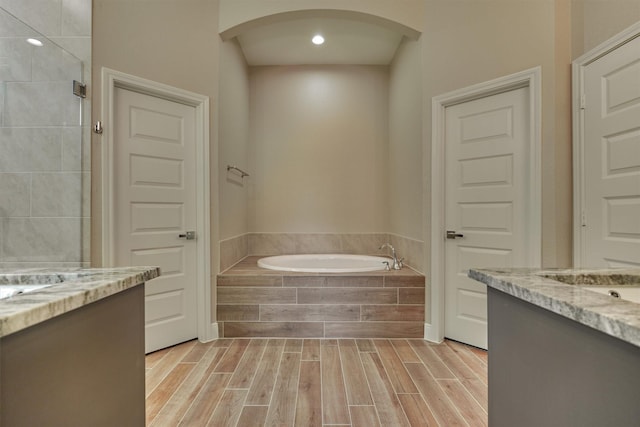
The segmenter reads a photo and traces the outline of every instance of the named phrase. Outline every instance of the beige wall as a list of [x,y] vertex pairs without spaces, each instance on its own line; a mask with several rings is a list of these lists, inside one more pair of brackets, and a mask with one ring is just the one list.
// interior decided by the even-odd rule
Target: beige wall
[[[210,97],[210,128],[211,177],[217,177],[217,104],[219,39],[217,34],[218,0],[156,0],[152,2],[144,0],[94,0],[93,17],[93,86],[92,121],[101,119],[101,99],[99,85],[101,68],[106,67],[205,95]],[[101,224],[100,137],[94,134],[92,141],[92,265],[101,265]],[[212,222],[212,258],[217,260],[217,178],[211,184]],[[212,274],[216,273],[217,262],[212,264]]]
[[236,166],[252,175],[248,167],[249,123],[249,70],[237,40],[232,40],[221,43],[220,50],[219,126],[219,152],[218,163],[219,171],[217,183],[220,192],[219,219],[221,240],[245,234],[248,230],[248,188],[254,177],[242,178],[235,171],[227,171],[227,165]]
[[[536,66],[543,66],[542,192],[543,202],[543,266],[568,266],[571,262],[571,166],[569,61],[640,20],[640,0],[351,0],[346,7],[343,0],[308,0],[268,2],[255,0],[94,0],[93,49],[93,81],[99,82],[100,67],[104,66],[211,96],[212,259],[216,261],[218,240],[247,232],[357,232],[388,231],[425,241],[425,271],[429,271],[431,97]],[[291,10],[295,8],[344,8],[384,16],[425,31],[418,41],[404,42],[390,68],[328,67],[269,67],[253,70],[249,95],[243,81],[246,69],[234,43],[219,46],[218,21],[223,29],[266,14]],[[100,138],[93,135],[92,263],[100,264]],[[252,176],[240,186],[226,181],[226,163],[242,165],[244,159]],[[100,118],[100,93],[93,87],[93,121]],[[225,103],[219,117],[224,121],[218,129],[218,82],[221,86],[220,101]],[[314,92],[313,80],[327,84],[322,91]],[[314,107],[320,107],[321,119],[310,120]],[[306,101],[321,94],[321,102],[314,104]],[[251,109],[247,134],[246,109]],[[421,119],[422,144],[417,141]],[[422,155],[422,166],[415,162]],[[414,86],[407,82],[420,79]]]
[[251,72],[251,140],[250,159],[251,181],[249,230],[253,232],[304,232],[357,233],[386,231],[388,227],[387,181],[388,101],[388,66],[296,66],[292,67],[252,67]]
[[[570,177],[571,163],[565,157],[558,159],[559,146],[565,153],[572,141],[559,132],[559,128],[570,129],[565,117],[558,117],[556,103],[568,94],[566,81],[559,81],[556,75],[555,36],[564,37],[556,34],[555,14],[555,2],[551,0],[487,0],[483,1],[469,0],[450,1],[446,0],[427,0],[425,31],[421,38],[423,47],[423,64],[425,151],[424,155],[426,179],[430,177],[431,98],[450,91],[538,66],[542,66],[542,122],[542,200],[543,266],[560,266],[569,265],[571,261],[571,229],[563,224],[570,223],[572,201],[558,186],[565,188]],[[429,208],[425,213],[425,224],[429,224]],[[430,252],[427,246],[425,257],[429,260]],[[562,66],[568,71],[568,62]]]
[[221,32],[250,21],[272,15],[294,11],[315,10],[319,9],[330,10],[359,12],[377,16],[394,21],[418,32],[422,30],[423,22],[422,18],[425,5],[424,0],[310,0],[276,1],[254,0],[220,0],[220,14],[219,27]]
[[421,42],[404,38],[390,66],[389,99],[389,149],[388,153],[389,173],[389,197],[388,208],[390,217],[389,232],[421,241],[423,240],[423,206],[422,201],[423,183],[421,179],[423,173],[422,166],[422,127],[423,123],[422,98],[422,67]]
[[573,4],[578,3],[574,17],[578,21],[582,18],[582,41],[581,49],[577,48],[573,50],[574,59],[590,50],[634,24],[640,21],[640,0],[573,0]]

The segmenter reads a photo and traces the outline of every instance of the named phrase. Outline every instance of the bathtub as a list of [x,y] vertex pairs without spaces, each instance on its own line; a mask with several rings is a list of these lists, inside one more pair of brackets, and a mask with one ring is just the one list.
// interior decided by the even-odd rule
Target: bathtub
[[285,255],[265,257],[258,260],[258,266],[267,269],[282,271],[298,272],[319,273],[341,273],[362,272],[386,270],[386,264],[391,262],[390,258],[385,257],[362,255],[332,254],[298,254],[296,255]]

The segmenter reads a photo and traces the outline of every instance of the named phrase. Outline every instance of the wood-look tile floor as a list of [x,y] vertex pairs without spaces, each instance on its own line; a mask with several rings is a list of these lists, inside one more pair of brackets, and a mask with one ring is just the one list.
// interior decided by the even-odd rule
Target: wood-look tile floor
[[487,426],[487,352],[452,341],[436,344],[410,339],[221,339],[207,344],[192,341],[146,355],[146,414],[148,426],[303,426],[362,426],[366,427],[425,426]]

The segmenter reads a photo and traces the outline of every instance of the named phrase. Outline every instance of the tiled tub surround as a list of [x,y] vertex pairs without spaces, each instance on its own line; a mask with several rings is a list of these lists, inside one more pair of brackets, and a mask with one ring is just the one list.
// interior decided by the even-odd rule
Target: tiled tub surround
[[0,286],[5,286],[19,284],[51,284],[51,286],[27,293],[4,299],[0,299],[0,338],[48,320],[136,286],[159,276],[159,268],[153,267],[126,267],[109,269],[53,269],[39,268],[16,270],[0,270]]
[[584,289],[580,286],[631,286],[640,287],[640,269],[584,270],[542,270],[516,269],[510,270],[478,269],[469,271],[470,277],[507,294],[617,338],[634,345],[640,347],[640,304],[615,298]]
[[217,277],[217,317],[221,337],[358,338],[422,338],[424,333],[425,277],[407,267],[399,271],[385,271],[366,273],[334,274],[292,273],[262,269],[257,266],[257,261],[260,257],[250,256]]
[[307,254],[330,253],[368,255],[384,255],[388,253],[378,249],[384,243],[392,243],[400,257],[405,257],[404,263],[418,271],[422,271],[423,259],[423,242],[388,233],[248,233],[243,235],[227,239],[220,242],[220,270],[224,271],[247,256],[259,256],[294,254]]

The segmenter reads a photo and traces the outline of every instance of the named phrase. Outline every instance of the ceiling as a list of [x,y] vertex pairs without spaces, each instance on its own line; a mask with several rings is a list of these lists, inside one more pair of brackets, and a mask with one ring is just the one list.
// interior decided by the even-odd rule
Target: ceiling
[[[237,37],[248,64],[252,66],[273,65],[334,64],[347,64],[386,65],[390,63],[403,37],[400,33],[376,24],[357,20],[331,17],[305,17],[267,24],[245,30]],[[312,44],[310,39],[316,34],[322,34],[326,42],[319,46]]]

